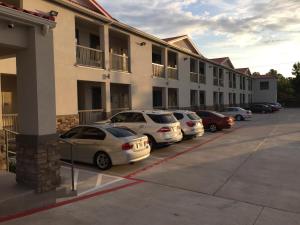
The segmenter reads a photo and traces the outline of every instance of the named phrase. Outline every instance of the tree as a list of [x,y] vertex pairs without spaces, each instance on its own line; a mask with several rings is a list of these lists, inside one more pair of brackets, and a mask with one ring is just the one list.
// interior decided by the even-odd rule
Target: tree
[[262,75],[258,72],[253,72],[252,76],[253,75],[254,76],[258,76]]
[[293,65],[292,74],[295,76],[297,77],[295,78],[300,77],[300,62],[298,62]]

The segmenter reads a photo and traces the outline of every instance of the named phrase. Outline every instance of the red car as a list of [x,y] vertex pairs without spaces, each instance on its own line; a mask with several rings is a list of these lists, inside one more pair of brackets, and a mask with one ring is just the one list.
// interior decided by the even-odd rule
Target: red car
[[202,111],[197,111],[196,114],[200,117],[201,117],[204,128],[210,131],[211,132],[215,132],[218,130],[226,129],[231,128],[234,124],[234,118],[226,116],[223,115],[214,111],[208,111],[200,110]]

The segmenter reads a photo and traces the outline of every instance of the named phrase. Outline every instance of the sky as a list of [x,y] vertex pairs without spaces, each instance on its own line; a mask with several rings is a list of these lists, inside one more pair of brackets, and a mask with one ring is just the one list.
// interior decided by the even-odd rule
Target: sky
[[186,34],[190,36],[196,44],[203,55],[208,58],[215,58],[229,56],[235,68],[249,67],[252,72],[259,72],[263,75],[272,68],[286,76],[291,76],[292,67],[294,63],[300,61],[300,0],[112,0],[97,0],[111,15],[120,21],[127,24],[158,37],[163,38]]

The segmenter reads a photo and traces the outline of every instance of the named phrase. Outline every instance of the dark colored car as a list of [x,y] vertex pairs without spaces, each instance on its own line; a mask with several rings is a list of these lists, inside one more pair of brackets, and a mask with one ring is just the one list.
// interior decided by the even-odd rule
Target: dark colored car
[[269,106],[265,104],[254,104],[250,106],[250,110],[254,113],[269,113],[273,112],[272,108]]
[[225,116],[221,114],[214,111],[198,110],[200,111],[196,111],[196,114],[200,117],[201,117],[203,125],[205,129],[210,131],[211,132],[215,132],[218,130],[226,129],[231,128],[234,124],[234,119],[231,117]]

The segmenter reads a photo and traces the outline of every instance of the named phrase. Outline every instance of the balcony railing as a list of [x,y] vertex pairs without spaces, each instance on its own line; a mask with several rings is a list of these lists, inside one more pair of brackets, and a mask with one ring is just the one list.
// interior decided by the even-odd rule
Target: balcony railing
[[190,81],[196,83],[198,83],[198,73],[192,72],[190,72]]
[[101,50],[91,48],[79,45],[77,45],[76,48],[76,63],[79,65],[89,66],[93,67],[104,68],[104,52]]
[[206,83],[206,78],[205,74],[199,74],[199,83],[204,84]]
[[121,55],[113,53],[110,53],[110,61],[111,69],[116,71],[129,72],[129,57],[126,55],[125,54]]
[[179,80],[178,79],[178,72],[177,68],[172,67],[168,67],[167,70],[168,74],[168,78],[171,79]]
[[88,124],[90,124],[99,121],[107,119],[105,117],[105,115],[103,109],[97,109],[95,110],[80,110],[78,111],[79,117],[79,124],[83,125]]
[[155,77],[159,77],[164,78],[165,76],[165,74],[164,67],[165,69],[164,65],[153,63],[152,64],[152,68],[153,76]]

